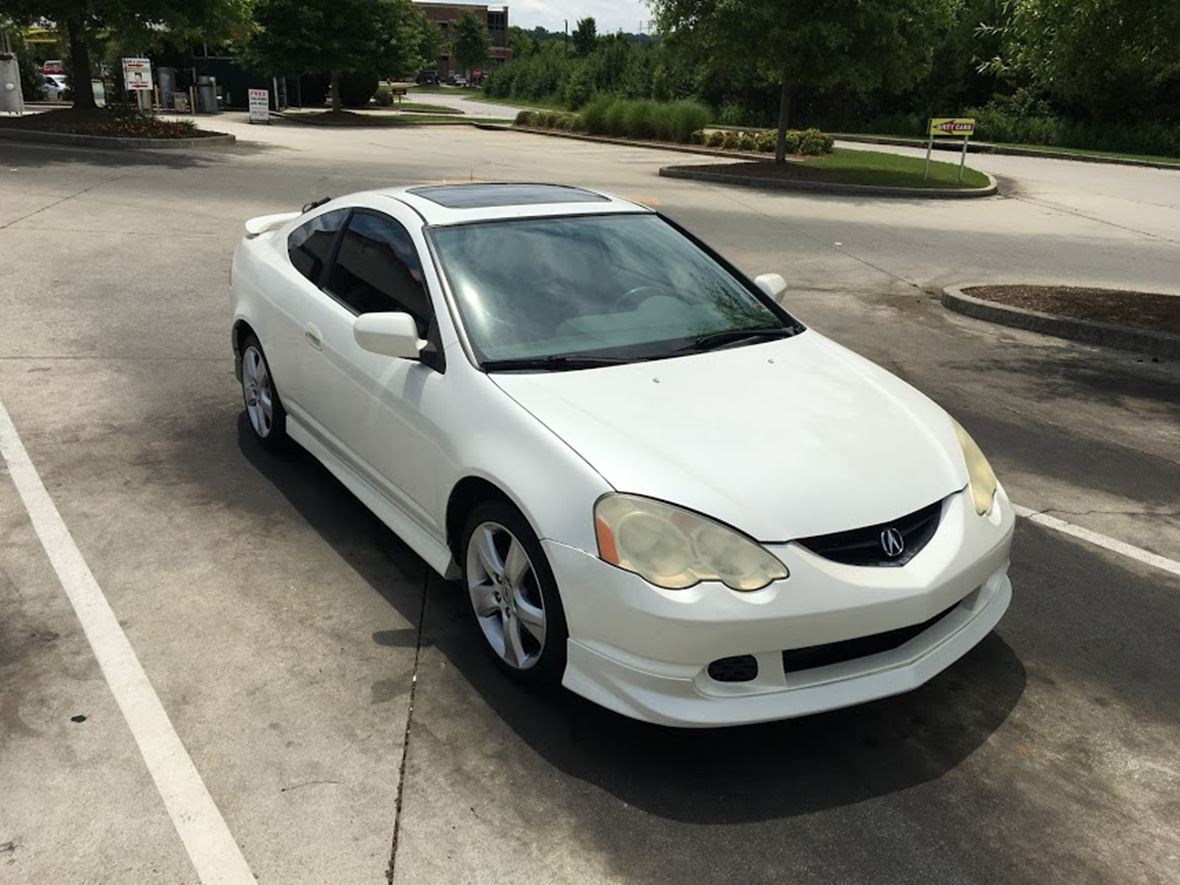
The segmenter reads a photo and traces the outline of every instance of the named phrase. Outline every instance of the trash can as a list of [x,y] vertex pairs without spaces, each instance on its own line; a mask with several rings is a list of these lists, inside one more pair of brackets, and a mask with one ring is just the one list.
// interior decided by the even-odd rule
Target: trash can
[[202,75],[197,78],[197,111],[201,113],[216,113],[218,109],[215,77]]

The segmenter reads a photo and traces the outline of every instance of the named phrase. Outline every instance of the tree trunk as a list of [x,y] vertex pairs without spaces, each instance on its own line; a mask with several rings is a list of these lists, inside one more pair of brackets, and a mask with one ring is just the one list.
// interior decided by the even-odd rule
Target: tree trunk
[[340,83],[341,75],[339,71],[332,71],[330,75],[330,87],[331,109],[334,112],[340,111],[342,107],[340,89]]
[[70,52],[73,96],[73,108],[78,109],[94,109],[96,105],[91,78],[90,56],[82,21],[77,18],[70,18],[65,21]]
[[790,85],[784,77],[781,88],[779,114],[775,154],[775,163],[784,164],[786,160],[786,133],[788,128],[790,115]]

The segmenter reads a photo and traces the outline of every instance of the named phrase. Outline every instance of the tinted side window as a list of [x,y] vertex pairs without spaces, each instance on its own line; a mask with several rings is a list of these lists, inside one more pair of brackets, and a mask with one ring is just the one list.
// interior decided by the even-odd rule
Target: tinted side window
[[425,337],[427,328],[433,315],[417,251],[407,230],[392,218],[358,211],[354,213],[343,236],[325,289],[359,313],[401,311],[411,314],[417,323],[420,336]]
[[328,212],[316,217],[293,231],[288,237],[288,251],[290,260],[297,270],[314,284],[319,284],[322,270],[326,266],[335,237],[348,214],[348,210],[343,209]]

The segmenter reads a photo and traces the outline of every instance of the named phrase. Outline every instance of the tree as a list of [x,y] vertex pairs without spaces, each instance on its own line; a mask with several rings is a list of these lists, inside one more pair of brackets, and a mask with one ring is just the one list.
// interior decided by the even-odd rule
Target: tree
[[5,0],[6,14],[18,23],[27,24],[43,21],[54,22],[61,31],[69,49],[69,66],[75,109],[93,109],[96,105],[91,81],[93,74],[91,55],[98,33],[117,33],[124,42],[137,42],[145,50],[157,44],[165,37],[181,43],[197,37],[216,44],[244,36],[248,30],[251,0],[153,0],[151,4],[125,0]]
[[470,10],[464,10],[461,16],[454,24],[455,35],[452,41],[451,53],[461,70],[468,74],[474,68],[483,66],[490,56],[491,44],[489,33],[483,23]]
[[518,26],[513,25],[508,27],[507,36],[507,41],[514,60],[526,58],[534,53],[537,47],[537,42],[529,32]]
[[709,71],[754,69],[767,82],[778,87],[780,92],[775,162],[785,163],[786,132],[790,119],[792,89],[799,86],[861,90],[881,89],[896,91],[916,82],[929,70],[933,48],[931,35],[946,27],[958,0],[829,0],[820,4],[812,0],[651,0],[660,27],[674,47],[693,56]]
[[411,69],[421,61],[425,31],[414,15],[420,15],[407,0],[258,0],[254,10],[257,31],[247,48],[244,58],[248,65],[267,75],[298,74],[319,74],[329,76],[332,111],[341,109],[340,83],[342,74],[356,72],[376,72],[383,76]]
[[594,49],[597,41],[596,22],[592,16],[577,21],[576,27],[572,35],[572,39],[575,52],[579,56],[588,56]]
[[1180,2],[1154,2],[1142,0],[1008,0],[1002,5],[1003,21],[983,31],[998,33],[1002,39],[1002,50],[983,67],[1019,83],[1025,81],[1081,116],[1108,120],[1122,118],[1128,109],[1140,110],[1155,103],[1176,108],[1175,98],[1180,92]]

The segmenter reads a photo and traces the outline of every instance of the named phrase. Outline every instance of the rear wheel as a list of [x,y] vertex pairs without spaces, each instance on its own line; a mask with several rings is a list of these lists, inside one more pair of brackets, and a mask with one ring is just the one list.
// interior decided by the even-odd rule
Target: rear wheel
[[568,632],[557,586],[546,557],[534,532],[517,509],[507,502],[491,501],[477,506],[468,518],[462,544],[464,580],[476,625],[500,667],[512,677],[521,681],[540,684],[559,684],[565,669]]
[[274,450],[282,447],[286,441],[286,413],[276,389],[271,373],[260,343],[254,335],[249,335],[243,344],[241,373],[243,397],[248,417],[256,438],[266,448]]

